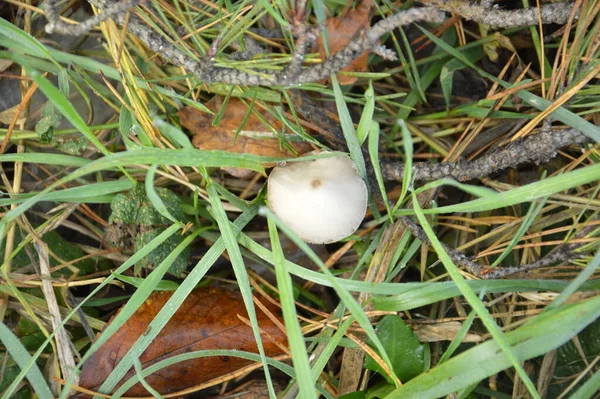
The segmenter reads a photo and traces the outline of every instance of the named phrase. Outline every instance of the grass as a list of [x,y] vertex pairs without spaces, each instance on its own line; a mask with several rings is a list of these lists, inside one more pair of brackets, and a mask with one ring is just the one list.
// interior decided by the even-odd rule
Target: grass
[[[341,86],[333,75],[330,84],[312,83],[296,88],[207,85],[145,48],[137,38],[108,21],[79,41],[102,39],[88,48],[59,49],[40,29],[41,9],[24,0],[9,0],[0,24],[0,59],[10,63],[0,80],[20,77],[22,94],[32,90],[11,127],[0,129],[7,151],[0,155],[0,251],[1,257],[0,306],[0,397],[67,398],[82,366],[121,327],[156,290],[173,289],[170,299],[98,389],[119,398],[138,381],[169,365],[204,356],[236,356],[254,361],[245,380],[264,379],[268,397],[335,398],[348,391],[356,397],[435,398],[455,394],[459,397],[596,397],[600,382],[597,360],[600,349],[589,336],[597,335],[600,304],[598,199],[600,124],[600,1],[587,1],[569,33],[547,40],[554,26],[514,28],[482,36],[476,24],[457,20],[438,26],[414,27],[386,38],[403,63],[389,63],[371,55],[368,72],[353,74],[359,78],[353,86]],[[319,143],[293,103],[288,109],[291,89],[310,94],[341,131],[360,176],[368,180],[372,202],[362,228],[343,242],[321,247],[308,246],[265,207],[265,178],[273,164],[287,159],[194,149],[189,133],[180,127],[176,109],[184,105],[209,113],[204,104],[214,95],[243,98],[248,108],[245,119],[263,109],[282,123],[282,131]],[[245,70],[281,70],[290,60],[289,3],[281,1],[168,2],[153,0],[135,12],[187,55],[203,56],[219,36],[215,64]],[[194,288],[224,282],[242,293],[258,353],[214,349],[185,353],[148,366],[138,360]],[[537,133],[549,117],[558,126],[577,128],[592,141],[581,148],[563,148],[554,159],[463,183],[445,179],[427,184],[413,180],[410,170],[415,164],[481,156],[493,145]],[[112,199],[140,184],[161,221],[158,232],[137,251],[108,243]],[[81,357],[72,376],[58,374],[57,341],[35,267],[34,244],[55,230],[65,243],[48,245],[54,286],[63,321]],[[386,314],[397,314],[416,332],[427,352],[422,372],[407,382],[399,378],[376,323]],[[482,281],[454,262],[442,244],[458,249],[486,268],[532,263],[563,243],[582,243],[582,257],[520,276]],[[281,359],[270,359],[264,352],[253,299],[262,290],[281,306],[290,352]],[[489,129],[516,119],[523,126],[485,145],[472,156],[462,151]],[[46,102],[63,121],[47,143],[34,130]],[[308,2],[311,24],[340,13],[346,2],[321,0]],[[268,51],[246,62],[230,58],[230,46],[243,49],[245,32]],[[152,268],[136,273],[136,265],[174,238],[178,244]],[[407,167],[401,182],[384,182],[380,163],[392,159]],[[185,218],[179,220],[156,188],[167,188],[177,195]],[[414,237],[400,222],[405,215],[419,222],[432,246]],[[169,270],[190,248],[194,254],[182,276],[169,276]],[[270,39],[248,29],[259,26],[282,27],[285,39]],[[365,350],[376,360],[382,374],[367,371],[361,360],[351,364],[347,358],[361,359]],[[251,181],[229,176],[220,168],[243,168],[252,171]],[[366,376],[366,384],[349,389],[344,380],[354,372]],[[59,149],[80,139],[85,143],[83,151],[67,153]],[[218,383],[223,392],[239,383],[233,373]],[[215,395],[219,391],[206,382],[194,398]],[[376,13],[399,9],[399,4],[380,0]],[[84,324],[101,333],[92,341],[83,331]],[[115,388],[132,367],[136,372],[125,385]],[[422,332],[429,325],[439,330],[426,340]],[[223,111],[211,116],[215,125],[226,116]],[[556,364],[548,369],[542,364],[557,354]],[[495,63],[487,58],[494,51],[502,56]],[[107,325],[116,304],[122,307]],[[477,344],[464,341],[465,337],[477,337]],[[318,62],[312,54],[304,66]],[[113,306],[95,309],[89,303]],[[77,248],[77,256],[62,246]],[[568,350],[575,341],[580,351]]]

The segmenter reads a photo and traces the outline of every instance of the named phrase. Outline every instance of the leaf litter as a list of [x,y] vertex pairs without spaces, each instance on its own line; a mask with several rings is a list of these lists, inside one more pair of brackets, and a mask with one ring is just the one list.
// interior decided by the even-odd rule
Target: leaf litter
[[[173,315],[166,325],[139,358],[143,369],[174,356],[200,350],[232,350],[258,352],[251,327],[244,321],[248,316],[241,295],[237,292],[223,288],[199,288],[191,293]],[[80,386],[89,390],[96,391],[137,340],[146,333],[148,326],[172,295],[172,291],[162,291],[153,293],[124,325],[97,351],[84,363],[80,379]],[[146,377],[146,382],[159,393],[164,394],[172,393],[193,387],[228,374],[249,365],[251,361],[233,356],[217,356],[215,357],[204,357],[178,362]],[[284,354],[287,343],[286,334],[270,317],[274,317],[282,326],[283,320],[277,307],[265,302],[264,306],[270,315],[257,308],[257,317],[263,337],[263,344],[266,355],[270,357]],[[151,395],[139,382],[127,391],[126,396],[146,396]],[[119,386],[137,373],[133,368],[127,372]],[[80,393],[79,398],[88,397]]]

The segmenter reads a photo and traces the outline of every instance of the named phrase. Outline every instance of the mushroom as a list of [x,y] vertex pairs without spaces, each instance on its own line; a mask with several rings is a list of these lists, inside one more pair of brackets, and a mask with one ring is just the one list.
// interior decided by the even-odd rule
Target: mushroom
[[355,232],[360,225],[366,212],[368,194],[365,183],[358,175],[352,160],[346,154],[307,161],[290,162],[285,165],[274,168],[268,179],[268,205],[272,212],[276,215],[301,238],[308,243],[323,244],[339,241]]

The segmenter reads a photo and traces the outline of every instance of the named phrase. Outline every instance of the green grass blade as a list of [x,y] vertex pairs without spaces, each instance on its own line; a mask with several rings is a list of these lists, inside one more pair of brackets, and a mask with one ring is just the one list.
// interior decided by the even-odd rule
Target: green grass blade
[[184,166],[227,167],[239,167],[253,170],[264,173],[263,162],[277,162],[279,158],[262,157],[246,154],[241,154],[234,157],[230,153],[223,151],[204,151],[193,149],[177,149],[141,148],[136,150],[117,153],[99,159],[87,164],[56,182],[50,185],[38,194],[22,203],[19,207],[11,210],[5,214],[0,223],[0,237],[4,236],[3,231],[10,222],[40,201],[55,188],[63,184],[88,174],[103,170],[109,170],[126,165],[141,164],[154,164]]
[[335,101],[340,119],[340,123],[349,151],[352,158],[355,163],[360,176],[363,180],[367,181],[366,167],[358,137],[355,129],[345,100],[338,81],[334,74],[331,78],[334,94]]
[[[44,196],[43,201],[66,202],[95,203],[110,203],[111,195],[120,192],[129,190],[135,186],[130,180],[119,180],[117,181],[94,183],[52,192],[48,193]],[[30,193],[26,194],[13,195],[10,199],[0,199],[0,206],[4,206],[8,205],[21,203],[37,194],[35,193]]]
[[83,166],[91,162],[91,160],[78,157],[61,154],[41,153],[23,153],[21,154],[6,154],[0,155],[0,163],[9,162],[19,162],[30,163],[47,164],[63,166],[74,166],[78,167]]
[[[591,166],[548,178],[540,181],[506,191],[493,196],[489,196],[459,204],[423,210],[424,214],[441,214],[457,212],[478,212],[501,208],[535,200],[541,198],[600,180],[600,164],[591,165]],[[398,214],[404,215],[413,214],[410,210],[399,210]]]
[[[385,187],[385,183],[382,176],[380,164],[379,159],[379,136],[380,130],[378,122],[371,122],[369,135],[368,140],[368,147],[369,153],[380,193],[383,199],[388,198],[387,192]],[[389,205],[389,201],[384,200],[384,202],[390,221],[393,222],[392,210],[391,210]]]
[[266,356],[263,345],[255,309],[252,297],[252,292],[248,276],[237,240],[236,235],[232,229],[216,189],[212,184],[208,184],[207,189],[209,196],[209,200],[213,208],[213,213],[218,225],[227,250],[230,257],[232,266],[244,301],[261,359],[269,393],[270,398],[276,398],[276,396],[269,370]]
[[15,25],[0,17],[0,35],[3,35],[9,39],[7,42],[13,45],[8,48],[19,52],[25,49],[35,56],[52,60],[52,58],[45,46],[32,36],[19,28]]
[[314,387],[314,383],[311,376],[311,370],[303,335],[299,323],[294,300],[294,295],[292,281],[288,273],[285,268],[284,261],[285,259],[275,224],[271,219],[268,219],[268,225],[272,249],[274,255],[277,284],[286,329],[288,337],[288,341],[291,350],[293,363],[297,378],[301,398],[317,398]]
[[28,70],[28,74],[47,98],[62,115],[86,138],[101,152],[106,155],[110,154],[106,148],[96,137],[89,128],[87,124],[76,111],[72,104],[59,89],[55,87],[52,83],[41,75],[38,71],[32,70]]
[[374,94],[373,86],[372,85],[372,81],[369,81],[369,87],[366,91],[364,95],[365,99],[365,106],[362,113],[358,126],[356,130],[359,143],[361,146],[365,141],[370,131],[373,120],[373,115],[375,107]]
[[[555,119],[573,128],[577,129],[597,143],[600,143],[600,128],[563,107],[560,107],[552,112],[551,116]],[[515,94],[522,100],[542,112],[553,104],[549,101],[527,91],[521,90]]]
[[[488,377],[512,366],[512,363],[501,349],[496,341],[490,340],[458,355],[453,358],[408,382],[398,389],[390,394],[386,399],[432,399],[442,397],[467,387]],[[536,317],[530,322],[515,330],[506,334],[506,338],[521,362],[541,355],[562,345],[593,321],[600,316],[600,297],[595,297],[585,301],[556,309]]]
[[142,370],[142,366],[140,361],[139,358],[135,359],[134,366],[135,371],[137,376],[140,383],[148,392],[153,397],[157,399],[164,399],[162,395],[159,393],[152,387],[150,385],[141,374]]
[[145,188],[146,194],[149,200],[158,213],[167,219],[174,223],[180,222],[170,213],[163,201],[159,196],[156,191],[154,185],[154,178],[158,165],[154,163],[148,171],[145,178]]
[[466,283],[466,281],[456,266],[445,251],[427,220],[420,207],[417,197],[413,193],[413,205],[419,222],[423,228],[435,250],[450,276],[460,290],[462,294],[473,309],[478,315],[485,326],[511,363],[527,388],[530,394],[534,398],[540,398],[535,386],[520,363],[518,358],[511,348],[509,342],[484,305],[471,288]]
[[[26,349],[19,340],[3,322],[0,322],[0,338],[7,352],[5,356],[9,354],[25,374],[28,380],[38,397],[42,399],[52,399],[54,396],[47,383],[37,364],[28,365],[32,360],[32,358]],[[5,391],[3,397],[10,398],[21,381],[16,379]]]
[[[118,274],[113,272],[116,278],[121,281],[131,285],[136,288],[140,287],[144,281],[144,278],[135,277]],[[155,290],[158,291],[172,291],[176,290],[180,285],[174,281],[168,280],[163,280],[156,285]],[[129,295],[124,298],[129,299]]]
[[600,266],[600,249],[593,258],[584,269],[579,273],[577,277],[570,282],[565,288],[546,308],[546,310],[555,308],[560,306],[566,302],[570,296],[576,292],[596,271]]
[[[259,354],[249,352],[234,350],[205,350],[186,353],[171,357],[156,363],[142,370],[141,376],[146,377],[174,364],[188,360],[205,357],[226,356],[236,357],[249,360],[256,362],[261,362],[262,360]],[[295,372],[292,367],[282,362],[267,358],[267,364],[280,370],[292,378],[295,377]],[[137,376],[133,376],[122,385],[114,394],[115,397],[121,397],[129,389],[139,381]]]
[[[418,67],[417,66],[413,51],[413,47],[411,46],[410,42],[403,29],[399,29],[399,32],[402,38],[402,40],[408,56],[408,63],[406,59],[402,60],[402,63],[407,65],[404,67],[406,75],[409,82],[410,88],[416,93],[420,101],[426,101],[425,91],[421,85],[421,81]],[[398,44],[396,45],[396,40],[394,40],[396,46],[398,50],[401,50],[398,53],[403,55],[403,52]]]
[[570,399],[589,399],[593,397],[600,391],[600,371],[596,371],[593,375],[570,396]]
[[[391,296],[383,296],[377,295],[373,297],[374,309],[386,311],[404,311],[424,306],[460,295],[460,291],[453,282],[440,282],[438,283],[417,283],[421,286],[416,286],[411,283],[403,283],[412,285],[401,288],[404,292],[400,294],[391,294]],[[548,291],[561,292],[570,282],[554,280],[470,280],[466,283],[477,293],[528,292]],[[579,286],[579,291],[594,291],[600,289],[600,281],[589,281]],[[380,294],[384,292],[388,294],[395,288],[382,284],[378,284],[370,290]],[[361,291],[359,287],[351,287]]]
[[446,350],[440,358],[438,364],[440,364],[448,360],[454,353],[458,348],[462,341],[465,337],[470,329],[475,318],[477,314],[475,311],[471,311],[459,330],[448,346]]
[[[308,281],[328,287],[334,287],[334,283],[347,291],[362,292],[383,295],[395,295],[391,297],[373,296],[373,302],[378,310],[396,311],[412,309],[453,297],[462,294],[453,281],[444,282],[406,283],[399,284],[393,283],[370,283],[348,279],[327,276],[326,274],[313,271],[289,261],[285,260],[286,269],[292,274]],[[568,281],[548,280],[474,280],[466,282],[475,292],[496,293],[504,292],[561,291],[568,285]],[[272,252],[259,244],[243,233],[238,238],[241,245],[247,248],[254,254],[270,264],[274,264]],[[600,289],[600,279],[587,282],[580,287],[580,291],[591,291]]]
[[493,263],[490,267],[493,268],[497,267],[510,253],[512,253],[514,247],[519,241],[534,221],[537,216],[544,206],[547,198],[542,198],[541,200],[533,202],[530,207],[524,219],[516,233],[513,236],[511,240],[505,249],[500,255]]
[[179,146],[181,148],[190,149],[194,148],[188,136],[182,131],[178,128],[160,119],[156,119],[153,121],[153,125],[158,128],[162,135],[166,137],[169,141],[175,145]]
[[400,196],[391,212],[395,212],[404,201],[409,188],[412,187],[412,171],[413,149],[413,144],[412,137],[404,120],[400,119],[398,122],[403,140],[403,145],[405,161],[403,178]]
[[339,345],[340,341],[344,338],[347,331],[355,321],[353,317],[348,317],[343,323],[338,325],[335,332],[331,338],[327,340],[325,347],[315,362],[311,372],[312,374],[312,382],[315,383],[318,379],[321,373],[327,364],[330,360],[332,355]]
[[[281,229],[312,261],[319,266],[326,279],[335,291],[355,319],[364,330],[367,336],[371,341],[379,352],[382,358],[389,370],[393,370],[392,364],[383,346],[378,338],[372,325],[368,317],[349,291],[342,286],[312,249],[284,224],[267,208],[263,207],[261,210],[261,214],[273,220],[279,229]],[[394,383],[399,384],[397,378],[394,378]]]
[[[396,116],[397,119],[406,120],[412,111],[414,106],[420,101],[420,92],[424,92],[439,76],[444,64],[443,62],[433,62],[421,75],[419,82],[420,89],[411,91],[406,97],[403,102],[404,108],[400,109]],[[457,41],[456,36],[452,30],[448,30],[443,36],[452,46]],[[433,53],[435,54],[440,53],[439,48],[436,48]]]
[[425,191],[442,186],[449,186],[457,188],[473,196],[480,198],[485,198],[492,197],[498,194],[497,192],[492,189],[486,187],[478,186],[462,183],[450,178],[444,178],[428,183],[413,191],[417,194]]
[[[113,371],[114,375],[108,389],[112,390],[116,385],[125,375],[134,362],[146,349],[166,325],[174,313],[174,309],[178,309],[192,291],[222,254],[225,249],[223,238],[219,238],[210,248],[169,299],[148,326],[148,333],[141,336],[137,340],[127,353],[122,359],[117,369]],[[255,206],[242,214],[238,218],[234,223],[235,228],[240,230],[253,219],[257,212],[257,207]],[[113,393],[113,397],[117,397],[126,391],[121,391],[122,387]]]

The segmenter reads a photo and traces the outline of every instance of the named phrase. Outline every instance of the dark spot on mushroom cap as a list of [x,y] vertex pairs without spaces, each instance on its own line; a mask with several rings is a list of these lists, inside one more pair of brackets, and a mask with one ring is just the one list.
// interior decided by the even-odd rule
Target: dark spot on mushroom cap
[[319,179],[315,179],[311,181],[311,184],[313,188],[316,188],[319,187],[322,183],[323,182]]

